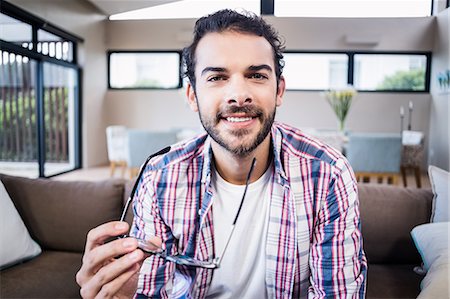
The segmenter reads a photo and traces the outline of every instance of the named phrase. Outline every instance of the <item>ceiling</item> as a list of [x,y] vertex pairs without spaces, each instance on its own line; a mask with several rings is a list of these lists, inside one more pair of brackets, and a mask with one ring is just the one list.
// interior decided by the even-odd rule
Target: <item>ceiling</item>
[[160,5],[178,1],[179,0],[86,0],[91,3],[95,6],[106,15],[109,16],[113,14],[134,10],[144,8]]

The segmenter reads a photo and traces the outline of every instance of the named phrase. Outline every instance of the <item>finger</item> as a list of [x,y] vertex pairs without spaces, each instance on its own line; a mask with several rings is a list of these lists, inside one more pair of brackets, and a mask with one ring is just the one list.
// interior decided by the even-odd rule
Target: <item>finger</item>
[[[129,227],[126,222],[114,221],[99,226],[93,229],[89,232],[87,237],[85,254],[83,256],[83,261],[82,266],[77,273],[76,278],[77,283],[82,286],[97,272],[100,267],[110,262],[111,256],[115,255],[117,251],[124,253],[134,250],[136,245],[132,242],[126,246],[122,243],[119,242],[126,251],[119,250],[120,244],[103,245],[104,241],[113,236],[122,235],[128,231]],[[91,252],[96,248],[102,247],[105,246],[104,249],[97,252]],[[106,254],[106,251],[111,251],[111,254]]]
[[85,252],[89,252],[94,248],[102,244],[108,239],[115,236],[119,236],[127,233],[129,229],[128,223],[121,221],[113,221],[101,225],[89,231],[87,238]]
[[99,293],[99,298],[105,298],[113,296],[119,292],[124,295],[128,297],[132,297],[135,293],[137,288],[138,276],[139,271],[141,267],[142,263],[136,263],[125,272],[121,273],[120,275],[110,282],[102,287]]
[[[145,255],[140,250],[136,250],[128,254],[127,254],[103,267],[83,286],[82,294],[83,298],[92,298],[96,296],[104,286],[109,284],[113,286],[117,286],[118,285],[122,286],[124,282],[121,280],[115,282],[116,279],[120,277],[125,273],[129,272],[131,268],[135,267],[141,262]],[[105,289],[108,290],[109,286]],[[133,273],[135,272],[133,269]]]
[[92,276],[94,274],[102,267],[114,261],[114,257],[122,256],[137,249],[138,243],[135,238],[125,238],[123,239],[118,239],[94,248],[88,253],[84,255],[83,260],[83,266],[88,274]]

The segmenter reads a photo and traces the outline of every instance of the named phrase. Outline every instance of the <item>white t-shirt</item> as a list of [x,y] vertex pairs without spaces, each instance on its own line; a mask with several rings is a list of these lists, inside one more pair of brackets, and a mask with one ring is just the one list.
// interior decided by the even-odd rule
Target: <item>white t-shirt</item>
[[268,186],[273,173],[272,164],[256,182],[250,184],[233,233],[223,258],[221,255],[231,232],[232,224],[234,220],[244,192],[245,185],[234,185],[227,182],[214,170],[212,178],[212,186],[214,191],[213,214],[214,235],[216,255],[222,259],[219,268],[214,270],[213,279],[207,294],[207,298],[267,298],[265,282],[265,248],[269,214],[269,193]]

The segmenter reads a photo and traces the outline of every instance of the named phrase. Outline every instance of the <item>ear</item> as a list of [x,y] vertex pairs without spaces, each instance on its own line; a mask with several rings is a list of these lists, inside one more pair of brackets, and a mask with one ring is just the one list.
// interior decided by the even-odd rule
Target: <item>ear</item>
[[195,92],[193,86],[190,84],[192,83],[188,83],[186,91],[187,100],[190,107],[194,112],[198,112],[198,107]]
[[283,101],[283,98],[286,86],[285,84],[285,80],[284,76],[281,75],[280,78],[278,85],[278,89],[276,97],[276,105],[277,107],[282,105]]

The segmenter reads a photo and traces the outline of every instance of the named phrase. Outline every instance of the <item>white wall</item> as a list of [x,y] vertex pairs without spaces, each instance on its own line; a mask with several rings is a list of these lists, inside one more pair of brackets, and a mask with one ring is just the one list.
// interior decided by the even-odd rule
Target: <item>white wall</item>
[[[121,124],[131,127],[160,130],[176,127],[200,127],[196,114],[190,111],[185,102],[184,90],[154,91],[127,91],[107,90],[107,80],[106,49],[163,50],[179,50],[190,42],[194,20],[106,21],[89,3],[79,0],[13,0],[11,2],[85,39],[79,50],[80,64],[83,68],[83,167],[107,163],[105,132],[106,125]],[[285,38],[287,50],[346,50],[431,51],[435,48],[434,37],[436,23],[434,18],[364,19],[272,18],[267,18],[280,32]],[[398,132],[400,124],[399,106],[407,107],[409,100],[414,101],[413,129],[429,132],[431,101],[431,94],[419,93],[359,93],[348,117],[347,128],[356,131]],[[317,92],[287,91],[284,105],[279,109],[277,119],[299,127],[336,128],[336,120],[330,108]],[[361,43],[346,44],[346,38],[358,39],[368,37],[378,43],[374,46]],[[433,151],[434,160],[441,156],[441,146],[434,146]],[[431,132],[435,131],[443,125],[432,123]],[[433,106],[436,100],[433,93]],[[440,112],[442,106],[436,106]]]
[[450,90],[445,91],[440,88],[437,81],[437,74],[446,70],[450,70],[450,52],[449,48],[450,40],[450,9],[440,12],[437,18],[436,34],[432,65],[431,90],[432,99],[431,103],[430,124],[430,132],[429,137],[430,141],[429,154],[429,163],[447,170],[450,168],[449,154],[450,144],[449,122],[450,108],[449,104],[450,98]]
[[[373,19],[279,18],[269,17],[268,21],[274,25],[285,39],[287,50],[342,50],[429,51],[433,50],[434,22],[432,18]],[[185,103],[184,91],[123,91],[109,90],[106,95],[108,123],[159,130],[169,127],[192,126],[199,126],[196,115],[188,109]],[[347,128],[356,131],[399,132],[400,128],[399,106],[404,106],[406,112],[410,99],[414,104],[412,125],[414,130],[420,130],[428,134],[431,96],[425,93],[359,93],[347,119]],[[142,20],[138,21],[109,21],[107,27],[107,48],[112,49],[152,49],[177,50],[188,44],[192,35],[193,20]],[[337,122],[331,109],[318,92],[287,91],[283,106],[279,108],[277,119],[299,127],[336,128]],[[378,42],[375,46],[364,44],[347,44],[346,37],[355,39],[368,37]]]
[[104,96],[107,88],[106,62],[106,54],[104,37],[105,35],[105,16],[101,15],[92,5],[85,1],[49,0],[12,0],[11,3],[28,11],[71,33],[78,35],[84,39],[84,43],[79,43],[79,49],[78,53],[79,61],[79,65],[83,68],[82,91],[82,164],[85,167],[107,163],[105,128],[106,129]]
[[[432,50],[433,40],[433,20],[430,18],[276,18],[272,17],[267,20],[277,28],[281,35],[285,37],[287,49],[302,50],[345,50],[349,49],[358,50],[414,51],[428,51]],[[364,39],[369,38],[379,43],[376,46],[353,43],[355,44],[349,44],[345,42],[347,37]]]
[[[187,106],[184,89],[176,90],[137,90],[131,91],[107,90],[106,97],[107,124],[120,124],[129,127],[157,130],[162,130],[181,127],[200,128],[200,123],[196,115]],[[192,36],[192,29],[196,20],[190,19],[182,20],[108,21],[106,43],[107,49],[116,50],[180,50],[189,43]]]
[[200,127],[200,123],[196,114],[190,110],[185,99],[185,92],[183,88],[177,91],[165,90],[157,91],[143,91],[139,90],[133,91],[108,91],[106,97],[107,104],[106,109],[109,124],[119,124],[134,128],[139,128],[162,131],[167,129],[184,127],[195,128]]
[[[412,115],[412,129],[427,132],[429,127],[430,95],[426,94],[417,94],[411,93],[398,95],[391,93],[359,93],[354,99],[352,106],[346,120],[346,129],[351,131],[370,132],[400,132],[400,106],[404,107],[405,111],[404,128],[406,129],[408,117],[408,106],[410,100],[414,103],[414,107]],[[327,102],[317,92],[296,92],[292,91],[285,96],[284,103],[278,111],[278,119],[298,127],[313,127],[321,129],[337,129],[337,119]]]

